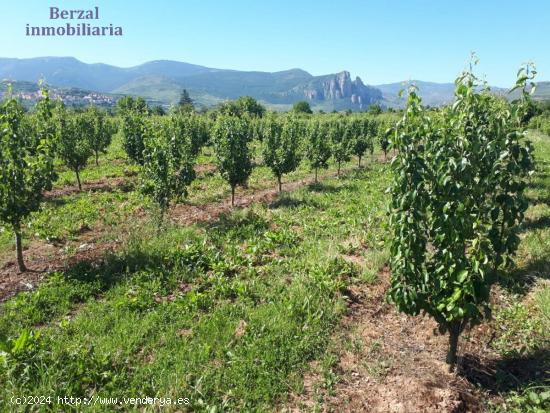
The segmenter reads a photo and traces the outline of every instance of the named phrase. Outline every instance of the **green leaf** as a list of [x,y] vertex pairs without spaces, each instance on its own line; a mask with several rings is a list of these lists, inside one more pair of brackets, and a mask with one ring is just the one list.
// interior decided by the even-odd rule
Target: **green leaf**
[[457,276],[457,280],[459,283],[463,283],[466,279],[469,273],[468,270],[463,270],[459,272]]

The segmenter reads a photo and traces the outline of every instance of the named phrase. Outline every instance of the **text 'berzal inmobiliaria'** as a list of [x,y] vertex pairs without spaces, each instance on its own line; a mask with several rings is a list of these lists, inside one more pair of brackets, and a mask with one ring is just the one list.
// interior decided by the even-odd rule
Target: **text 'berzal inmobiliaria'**
[[88,36],[92,37],[113,36],[123,36],[123,28],[110,23],[106,25],[100,23],[100,8],[96,6],[90,9],[74,10],[63,9],[53,6],[48,8],[48,15],[50,24],[46,26],[35,26],[29,23],[26,24],[26,36],[52,36],[69,37]]

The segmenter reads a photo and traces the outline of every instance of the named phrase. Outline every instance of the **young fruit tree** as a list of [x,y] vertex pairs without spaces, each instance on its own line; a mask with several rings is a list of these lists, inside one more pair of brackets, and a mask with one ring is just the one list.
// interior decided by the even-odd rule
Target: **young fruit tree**
[[365,119],[363,122],[363,127],[364,133],[367,137],[368,144],[368,148],[371,158],[374,154],[375,145],[375,141],[378,136],[380,132],[381,126],[381,121],[376,118],[371,119]]
[[[414,315],[426,312],[436,320],[441,332],[449,333],[449,348],[447,358],[451,371],[455,369],[459,336],[466,327],[478,323],[489,314],[489,298],[491,286],[497,280],[497,272],[508,267],[519,242],[517,231],[528,205],[524,193],[526,178],[532,169],[531,145],[523,140],[524,132],[521,126],[521,116],[527,97],[513,105],[493,95],[482,86],[470,70],[456,79],[455,104],[436,113],[425,110],[414,88],[410,91],[404,117],[398,124],[392,144],[398,151],[392,163],[393,174],[390,224],[393,234],[391,249],[391,286],[388,292],[389,298],[401,311]],[[520,72],[517,87],[523,88],[534,73],[528,69]]]
[[204,118],[193,113],[186,114],[176,113],[171,115],[171,119],[170,123],[173,136],[180,141],[184,141],[189,145],[193,155],[196,157],[199,153],[201,149],[207,142],[209,138],[208,133],[208,126]]
[[350,132],[348,132],[345,124],[342,118],[329,123],[328,136],[331,146],[332,155],[337,164],[337,176],[340,177],[341,167],[342,163],[349,161],[351,158],[351,151],[353,140]]
[[231,188],[231,205],[234,206],[235,194],[235,189],[237,185],[246,185],[249,177],[252,171],[252,165],[250,151],[248,146],[249,140],[249,129],[247,121],[243,118],[233,116],[219,115],[216,121],[211,132],[216,158],[217,167],[223,179],[227,181]]
[[352,154],[358,157],[358,166],[360,169],[362,158],[367,150],[371,148],[372,144],[370,137],[370,123],[368,119],[359,119],[355,118],[350,120],[347,124],[345,133],[347,134],[346,139],[348,139],[352,142],[351,149]]
[[306,142],[305,156],[309,163],[315,174],[315,183],[318,183],[318,169],[328,169],[328,162],[331,156],[331,149],[327,132],[327,124],[319,121],[320,120],[311,120],[308,124],[305,132]]
[[146,126],[146,120],[150,114],[149,107],[143,98],[134,98],[130,96],[125,96],[118,101],[116,106],[117,112],[121,117],[122,121],[121,127],[123,147],[130,160],[139,165],[143,164],[144,137]]
[[91,127],[90,132],[88,135],[89,143],[94,153],[96,166],[99,166],[99,153],[106,153],[107,147],[111,144],[112,137],[116,130],[114,123],[108,119],[105,113],[95,106],[91,106],[83,113]]
[[82,191],[82,186],[80,173],[94,152],[90,143],[90,137],[93,132],[93,126],[89,119],[85,114],[79,113],[69,113],[64,106],[58,105],[55,110],[55,114],[57,130],[57,153],[59,157],[66,166],[76,174],[77,182],[79,191]]
[[172,201],[179,201],[187,197],[188,187],[196,177],[194,169],[195,157],[192,146],[192,140],[188,137],[179,135],[180,128],[177,118],[160,119],[147,121],[144,143],[144,162],[141,169],[142,181],[141,189],[143,193],[151,197],[159,209],[159,228],[161,227],[165,214]]
[[17,264],[20,272],[26,271],[23,255],[21,227],[22,221],[31,213],[38,210],[43,199],[44,190],[50,190],[55,177],[54,166],[54,147],[55,135],[52,123],[52,105],[48,97],[47,92],[43,91],[43,99],[37,104],[36,109],[32,115],[25,116],[23,108],[15,99],[9,98],[0,105],[0,221],[10,226],[15,235]]
[[287,173],[293,172],[298,166],[300,161],[299,148],[301,132],[301,126],[297,120],[291,117],[286,117],[283,119],[277,119],[272,116],[268,116],[262,123],[261,128],[261,133],[263,144],[263,150],[262,150],[264,162],[271,170],[277,180],[279,192],[282,192],[282,176]]
[[381,127],[379,134],[379,143],[382,150],[384,154],[384,160],[388,159],[387,158],[387,153],[389,148],[390,142],[390,138],[394,132],[394,129],[391,127],[383,129]]
[[142,165],[144,161],[143,155],[144,147],[144,137],[146,130],[146,122],[148,115],[141,111],[135,110],[122,111],[122,125],[121,129],[122,133],[123,146],[126,153],[130,160],[139,165]]

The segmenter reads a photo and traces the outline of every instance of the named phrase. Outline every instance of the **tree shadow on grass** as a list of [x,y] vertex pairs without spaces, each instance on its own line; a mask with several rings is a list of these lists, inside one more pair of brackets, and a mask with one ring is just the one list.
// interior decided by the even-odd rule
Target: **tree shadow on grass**
[[548,184],[542,180],[538,179],[537,180],[531,181],[526,184],[527,188],[538,190],[543,190],[549,188]]
[[549,206],[550,206],[550,196],[541,196],[539,197],[528,197],[529,203],[532,205],[538,205],[543,204]]
[[154,271],[167,266],[168,264],[165,256],[157,252],[146,251],[146,248],[135,247],[128,250],[120,254],[107,253],[98,261],[97,259],[81,260],[70,266],[64,272],[64,277],[69,280],[74,280],[87,283],[96,283],[100,292],[108,290],[132,274],[144,270],[150,270]]
[[50,207],[57,208],[62,207],[72,201],[66,197],[56,197],[54,198],[49,198],[45,199],[44,204]]
[[318,208],[320,207],[318,203],[312,200],[299,199],[289,196],[282,196],[277,199],[269,204],[268,207],[270,209],[289,208],[287,209],[297,208],[303,206],[309,206],[314,208]]
[[550,254],[531,260],[527,265],[515,269],[510,273],[500,277],[498,284],[509,292],[514,294],[525,295],[531,290],[532,286],[536,284],[539,279],[550,279]]
[[524,233],[533,230],[548,228],[550,228],[550,216],[544,216],[534,219],[528,219],[523,222],[520,227],[519,230],[520,233]]
[[342,191],[343,187],[339,185],[330,184],[328,183],[319,182],[317,183],[312,183],[307,186],[307,189],[312,192],[321,193],[337,193],[341,191]]
[[241,241],[249,237],[253,233],[263,232],[269,229],[269,222],[264,218],[249,209],[244,211],[230,211],[222,214],[214,221],[198,223],[197,225],[205,229],[213,239],[222,238],[231,233],[232,240]]
[[550,383],[550,349],[540,349],[526,355],[505,357],[497,359],[490,359],[484,360],[473,354],[466,354],[461,357],[460,367],[457,371],[459,375],[463,377],[471,383],[485,390],[491,394],[498,394],[503,392],[516,391],[521,391],[534,384],[546,384]]
[[46,323],[63,314],[66,308],[63,304],[58,308],[60,282],[65,287],[69,287],[61,291],[71,308],[80,303],[84,303],[100,296],[141,271],[147,271],[162,282],[168,273],[168,269],[175,264],[175,260],[170,260],[169,252],[151,252],[144,246],[130,249],[120,254],[107,253],[101,257],[91,257],[82,259],[77,262],[70,263],[64,268],[50,269],[53,284],[49,284],[48,275],[36,291],[24,291],[20,289],[13,290],[8,299],[16,294],[22,294],[20,305],[24,305],[25,309],[21,317],[21,322],[34,324],[36,320],[32,317],[27,319],[25,313],[33,313],[35,307],[41,314],[39,323]]

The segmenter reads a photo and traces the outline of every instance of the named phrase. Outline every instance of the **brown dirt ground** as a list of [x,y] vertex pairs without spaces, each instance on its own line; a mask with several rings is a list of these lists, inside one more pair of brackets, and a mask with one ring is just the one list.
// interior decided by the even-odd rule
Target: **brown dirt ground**
[[112,178],[104,178],[100,180],[85,182],[82,183],[82,191],[80,191],[76,185],[72,186],[65,186],[61,188],[56,188],[44,193],[45,199],[55,198],[70,195],[77,194],[81,192],[110,192],[118,189],[127,190],[131,190],[133,186],[131,182],[129,182],[127,178],[121,177],[116,177]]
[[[69,268],[79,262],[99,260],[108,252],[116,249],[121,244],[121,240],[111,241],[104,241],[109,232],[109,228],[96,228],[81,235],[78,240],[60,244],[52,244],[38,240],[33,240],[25,250],[25,260],[28,271],[24,273],[19,273],[14,257],[4,262],[0,268],[0,303],[20,291],[33,289],[48,273]],[[76,250],[70,254],[67,247],[72,247]]]
[[216,171],[217,169],[216,165],[212,164],[197,164],[199,165],[195,165],[194,169],[197,174],[211,173]]
[[389,273],[386,269],[381,275],[378,282],[366,291],[356,291],[354,295],[357,302],[353,304],[349,316],[344,320],[344,325],[362,344],[359,351],[346,351],[340,360],[337,368],[343,380],[337,385],[335,395],[328,399],[328,407],[340,411],[400,412],[450,412],[463,411],[465,383],[450,372],[444,360],[447,343],[446,337],[434,334],[437,328],[434,321],[426,317],[411,317],[398,313],[393,306],[384,302],[384,295],[389,283]]
[[[538,360],[502,360],[489,346],[497,327],[491,321],[465,331],[461,337],[459,352],[459,363],[456,373],[450,373],[445,360],[448,343],[447,335],[439,334],[434,320],[426,316],[413,317],[397,312],[394,306],[385,302],[385,294],[389,285],[390,273],[387,267],[380,272],[378,281],[371,285],[353,286],[346,294],[348,301],[348,313],[333,336],[338,360],[333,370],[338,377],[338,383],[330,390],[325,389],[323,374],[317,363],[313,362],[304,378],[304,389],[301,394],[293,394],[281,412],[307,412],[311,411],[336,412],[411,413],[423,412],[432,413],[484,412],[488,401],[498,401],[499,397],[494,390],[498,388],[497,377],[503,373],[511,374],[517,380],[527,379],[541,367],[532,364]],[[492,297],[493,303],[499,300],[500,291],[496,287]]]

